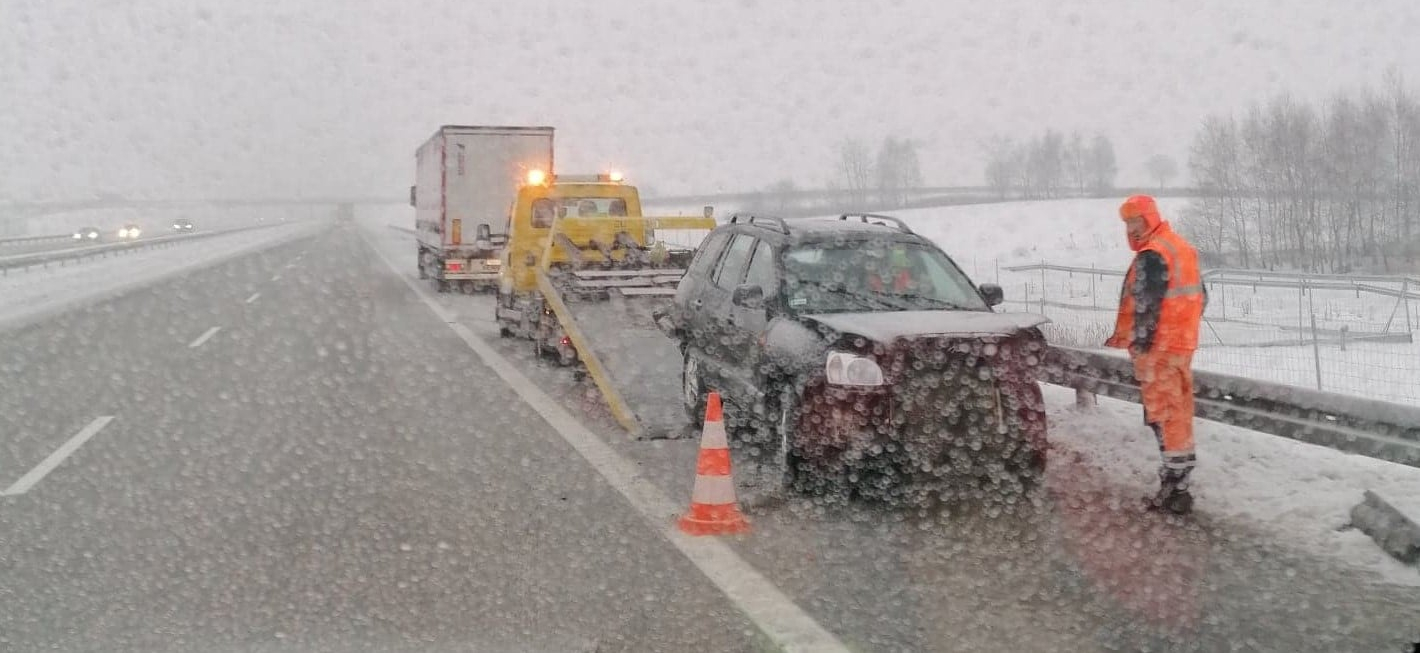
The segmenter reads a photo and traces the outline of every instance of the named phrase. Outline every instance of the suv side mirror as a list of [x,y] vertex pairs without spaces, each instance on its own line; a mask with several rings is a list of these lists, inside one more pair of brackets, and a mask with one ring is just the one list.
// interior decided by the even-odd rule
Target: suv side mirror
[[735,288],[732,295],[732,303],[736,306],[752,309],[759,309],[764,307],[764,291],[762,287],[758,285],[753,285],[745,284]]
[[491,241],[491,227],[486,223],[479,223],[476,228],[476,234],[475,239],[480,242],[485,241]]
[[999,285],[991,283],[980,284],[979,290],[988,305],[994,307],[1004,302],[1004,294],[1003,290]]

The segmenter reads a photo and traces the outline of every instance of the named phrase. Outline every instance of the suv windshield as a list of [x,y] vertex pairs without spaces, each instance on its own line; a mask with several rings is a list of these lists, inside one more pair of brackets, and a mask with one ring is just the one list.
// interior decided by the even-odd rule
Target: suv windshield
[[969,279],[939,250],[918,244],[880,240],[854,242],[812,243],[789,248],[784,255],[786,305],[796,313],[810,313],[910,310],[989,310]]

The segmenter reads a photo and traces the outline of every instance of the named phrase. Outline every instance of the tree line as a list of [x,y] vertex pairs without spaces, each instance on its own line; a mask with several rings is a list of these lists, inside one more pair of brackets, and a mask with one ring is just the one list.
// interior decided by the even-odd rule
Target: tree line
[[1369,266],[1388,271],[1415,261],[1417,220],[1420,216],[1420,106],[1398,75],[1390,74],[1381,90],[1367,89],[1355,94],[1339,93],[1313,106],[1285,95],[1252,106],[1240,116],[1214,115],[1207,117],[1191,145],[1188,168],[1201,197],[1193,202],[1181,223],[1200,248],[1231,264],[1247,267],[1290,267],[1315,271],[1341,272]]
[[985,175],[988,186],[998,198],[1042,199],[1069,196],[1105,196],[1113,190],[1118,169],[1112,142],[1100,133],[1087,141],[1081,133],[1075,132],[1068,136],[1048,128],[1043,134],[1021,141],[998,135],[987,141]]

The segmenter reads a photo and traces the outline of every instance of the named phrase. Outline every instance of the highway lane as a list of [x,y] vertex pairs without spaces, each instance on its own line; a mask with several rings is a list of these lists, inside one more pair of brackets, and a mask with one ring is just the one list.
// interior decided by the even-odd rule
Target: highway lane
[[12,333],[0,342],[1,488],[22,477],[99,415],[114,418],[24,493],[0,499],[0,649],[11,650],[756,650],[763,641],[755,629],[705,578],[504,386],[367,251],[350,229],[334,229]]
[[[1131,490],[1080,460],[1056,460],[1045,489],[1036,496],[1042,507],[1016,515],[993,515],[981,510],[960,515],[920,514],[890,506],[857,504],[844,509],[826,509],[802,498],[777,499],[765,491],[772,481],[756,474],[751,456],[735,455],[740,497],[753,506],[754,535],[736,543],[737,551],[850,646],[870,650],[1211,650],[1364,651],[1398,650],[1420,637],[1420,589],[1386,584],[1332,560],[1301,554],[1242,523],[1200,517],[1190,523],[1174,523],[1118,509],[1120,501],[1137,501]],[[695,441],[629,442],[600,407],[594,390],[555,365],[534,359],[525,342],[497,339],[490,297],[448,294],[435,300],[580,415],[672,497],[689,496]],[[412,279],[413,242],[396,232],[376,227],[367,229],[374,244]],[[1052,406],[1051,423],[1067,429],[1073,420],[1070,407]]]

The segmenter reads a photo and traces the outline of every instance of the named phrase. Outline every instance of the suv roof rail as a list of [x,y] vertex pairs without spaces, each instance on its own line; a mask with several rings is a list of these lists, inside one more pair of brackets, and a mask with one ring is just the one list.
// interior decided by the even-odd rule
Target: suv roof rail
[[[884,220],[891,222],[900,232],[911,234],[915,234],[909,226],[903,221],[896,217],[878,214],[864,213],[847,213],[840,215],[839,219],[845,221],[852,217],[859,218],[862,223],[869,224],[874,224],[869,220],[880,221]],[[874,223],[876,224],[886,226],[879,222]]]
[[782,233],[786,235],[790,234],[787,224],[782,218],[771,216],[758,216],[751,214],[735,214],[730,217],[730,224],[747,224],[768,223],[763,226],[771,226],[775,227]]

